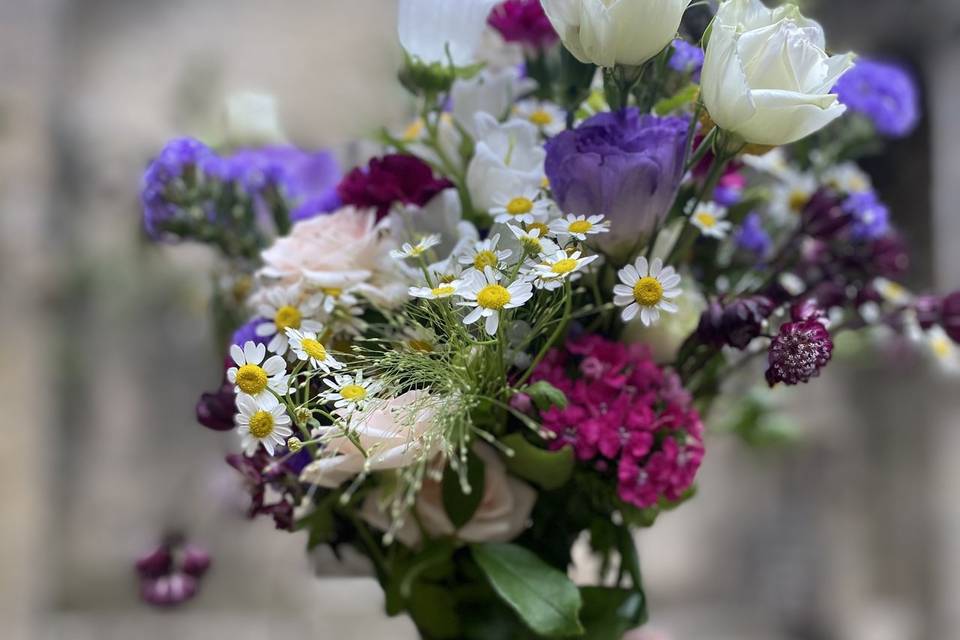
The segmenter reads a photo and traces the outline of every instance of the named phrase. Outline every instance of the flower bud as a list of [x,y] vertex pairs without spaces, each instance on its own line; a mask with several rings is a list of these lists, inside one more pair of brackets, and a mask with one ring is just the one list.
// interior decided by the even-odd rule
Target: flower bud
[[752,340],[761,335],[764,323],[774,309],[774,303],[764,295],[737,299],[726,305],[714,300],[702,316],[697,331],[698,337],[704,342],[717,347],[730,346],[741,350],[746,348]]
[[852,223],[853,219],[848,210],[844,208],[842,200],[831,190],[821,189],[814,194],[801,212],[801,222],[803,231],[812,237],[825,240],[830,240]]
[[200,578],[206,573],[211,564],[211,556],[207,551],[195,545],[187,545],[183,551],[183,555],[181,563],[181,568],[184,573],[195,578]]

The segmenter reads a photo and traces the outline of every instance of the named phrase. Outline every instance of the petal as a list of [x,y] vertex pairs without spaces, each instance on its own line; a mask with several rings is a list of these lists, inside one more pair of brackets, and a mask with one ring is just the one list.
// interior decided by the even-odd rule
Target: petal
[[254,398],[249,395],[244,393],[237,394],[236,403],[241,412],[247,416],[252,415],[258,411],[258,405]]
[[499,325],[499,313],[491,313],[487,318],[485,322],[485,330],[487,334],[491,336],[496,336]]
[[275,376],[285,371],[285,361],[280,355],[274,355],[269,358],[263,363],[262,367],[269,377]]
[[624,322],[628,322],[632,321],[640,310],[640,305],[634,302],[625,308],[622,313],[622,318]]
[[646,277],[650,274],[650,269],[649,264],[645,256],[640,256],[635,263],[635,268],[640,278]]
[[678,311],[678,307],[673,303],[662,299],[658,305],[658,308],[663,311],[669,313],[675,313]]
[[483,312],[482,308],[478,306],[473,309],[464,319],[463,322],[468,325],[477,322],[480,318]]
[[255,329],[255,335],[262,337],[275,334],[277,331],[276,323],[271,322],[267,323],[262,323],[258,325]]
[[632,298],[633,294],[633,290],[632,288],[622,284],[614,285],[613,292],[615,296],[626,296]]
[[240,346],[236,345],[230,345],[230,354],[235,363],[239,366],[243,366],[246,362],[244,351]]

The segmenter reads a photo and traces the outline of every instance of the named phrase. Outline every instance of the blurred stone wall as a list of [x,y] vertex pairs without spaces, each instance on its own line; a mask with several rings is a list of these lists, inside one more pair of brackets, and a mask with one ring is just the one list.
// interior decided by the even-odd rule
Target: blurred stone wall
[[[219,355],[212,352],[206,312],[210,258],[202,249],[148,247],[138,237],[137,181],[146,159],[173,135],[211,131],[222,96],[239,88],[275,92],[289,133],[299,144],[339,148],[383,124],[400,124],[410,106],[393,81],[397,63],[392,0],[289,0],[271,4],[249,0],[32,0],[0,4],[0,335],[7,366],[0,369],[6,438],[0,440],[0,616],[4,638],[116,639],[302,637],[409,638],[407,622],[382,618],[378,589],[367,580],[314,580],[302,551],[304,540],[240,518],[235,476],[219,459],[235,442],[195,426],[192,413],[197,391],[217,384]],[[725,435],[711,438],[698,498],[640,536],[654,617],[651,624],[679,640],[941,640],[955,636],[960,617],[960,507],[956,500],[960,444],[956,384],[931,376],[919,362],[833,365],[818,383],[780,396],[801,424],[805,441],[794,449],[753,453]],[[931,92],[927,130],[870,166],[917,252],[917,286],[960,287],[960,264],[951,244],[960,192],[960,130],[955,113],[960,91],[960,52],[951,0],[918,2],[905,20],[902,3],[837,0],[816,6],[841,45],[904,54],[925,73]],[[130,559],[171,526],[182,526],[214,552],[216,566],[199,599],[176,614],[159,614],[138,604]]]

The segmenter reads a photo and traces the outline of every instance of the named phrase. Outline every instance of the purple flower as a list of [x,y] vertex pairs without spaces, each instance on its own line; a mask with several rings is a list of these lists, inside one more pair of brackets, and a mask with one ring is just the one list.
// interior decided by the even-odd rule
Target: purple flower
[[543,49],[557,41],[558,37],[543,9],[540,0],[506,0],[495,7],[491,13],[488,20],[489,25],[499,32],[506,42],[517,43],[533,49]]
[[547,142],[546,173],[556,200],[563,211],[569,213],[607,216],[612,226],[610,233],[597,236],[597,247],[621,260],[665,217],[675,199],[684,170],[685,140],[690,123],[685,119],[674,117],[641,116],[636,108],[616,113],[602,113],[591,117],[575,129],[562,132]]
[[673,42],[673,50],[668,63],[671,69],[684,74],[690,74],[694,82],[699,82],[700,72],[703,66],[705,54],[700,46],[689,43],[682,39],[678,39]]
[[156,158],[151,162],[144,174],[141,186],[141,201],[143,209],[143,221],[147,236],[156,241],[174,241],[178,236],[169,227],[184,213],[181,207],[174,203],[170,197],[170,189],[180,186],[186,180],[192,181],[196,176],[196,168],[215,156],[212,150],[201,142],[192,138],[177,138],[167,143]]
[[420,206],[427,204],[435,195],[452,186],[452,183],[444,178],[436,178],[432,168],[422,160],[412,155],[400,154],[389,154],[382,157],[371,159],[366,168],[357,167],[345,176],[337,187],[337,193],[344,204],[362,208],[377,208],[377,219],[385,217],[395,203]]
[[913,75],[901,66],[868,60],[859,60],[854,68],[841,77],[834,90],[839,96],[840,101],[853,112],[862,114],[872,122],[879,134],[894,138],[901,138],[910,134],[915,128],[919,120],[920,113],[918,91]]
[[276,187],[299,217],[290,216],[296,220],[332,211],[341,206],[336,194],[336,187],[342,177],[336,158],[327,150],[307,151],[287,145],[237,151],[227,159],[228,175],[240,182],[251,196],[258,196],[269,187]]
[[940,304],[940,323],[947,335],[955,342],[960,343],[960,292],[955,292],[944,297]]
[[889,230],[889,210],[879,199],[875,192],[856,193],[848,197],[843,206],[845,210],[852,218],[850,233],[853,240],[860,241],[871,241],[886,235]]
[[772,245],[771,237],[762,224],[762,218],[758,213],[752,212],[745,217],[741,226],[736,233],[734,239],[736,246],[742,250],[753,254],[759,259],[764,259],[769,255]]
[[782,325],[777,336],[772,340],[768,354],[767,382],[772,387],[781,382],[788,385],[794,385],[808,382],[811,378],[819,375],[820,371],[831,360],[833,347],[832,339],[827,329],[819,320],[816,313],[798,310],[792,315],[804,318]]
[[154,606],[170,607],[182,604],[196,596],[201,578],[205,575],[211,564],[210,554],[198,546],[191,544],[185,544],[182,536],[174,535],[168,537],[162,544],[137,559],[135,568],[140,580],[140,594],[143,601]]
[[766,297],[758,295],[734,300],[728,304],[723,304],[719,301],[712,301],[701,317],[697,330],[697,335],[701,341],[716,347],[729,346],[742,350],[747,348],[752,341],[761,335],[764,324],[775,308],[773,301]]

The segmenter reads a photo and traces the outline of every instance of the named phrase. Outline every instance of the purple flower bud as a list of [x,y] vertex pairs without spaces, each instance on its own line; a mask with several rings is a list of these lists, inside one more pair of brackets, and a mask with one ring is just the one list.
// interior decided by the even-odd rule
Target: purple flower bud
[[[916,313],[918,323],[922,329],[926,331],[941,323],[943,300],[936,296],[926,295],[918,297],[914,303],[914,309]],[[960,311],[960,305],[957,310]]]
[[940,310],[940,322],[943,328],[950,338],[955,342],[960,343],[960,292],[955,292],[943,298]]
[[782,325],[778,334],[771,343],[768,355],[768,368],[766,372],[766,379],[771,388],[781,382],[788,385],[794,385],[808,382],[811,378],[819,375],[820,371],[831,359],[833,347],[832,339],[827,329],[818,320],[805,320],[787,323]]
[[833,191],[822,189],[814,194],[801,213],[801,223],[804,232],[812,237],[827,240],[831,239],[850,225],[854,219],[844,207],[842,202]]
[[216,431],[228,431],[234,428],[234,418],[236,411],[236,395],[233,389],[233,384],[225,383],[218,391],[203,393],[196,405],[196,418],[201,425]]
[[161,545],[138,558],[135,564],[136,572],[143,578],[153,578],[167,574],[171,570],[173,558],[170,550],[167,545]]
[[717,347],[730,346],[741,350],[746,348],[753,340],[761,335],[764,323],[773,311],[775,307],[773,302],[765,296],[753,296],[735,300],[726,306],[715,300],[711,302],[701,318],[697,331],[698,337],[704,342]]
[[181,568],[184,573],[195,578],[201,578],[207,571],[212,563],[210,554],[205,550],[195,545],[187,545],[184,549],[181,564]]
[[904,275],[908,270],[910,263],[909,253],[901,237],[892,233],[875,240],[870,247],[870,255],[866,269],[874,275],[891,279],[896,279]]
[[791,319],[795,322],[802,322],[814,320],[820,320],[826,317],[826,313],[823,310],[817,303],[816,299],[808,299],[795,303],[790,309]]
[[143,580],[141,584],[141,597],[147,603],[156,606],[177,606],[193,598],[197,592],[197,580],[191,576],[181,573],[175,573],[155,578]]

